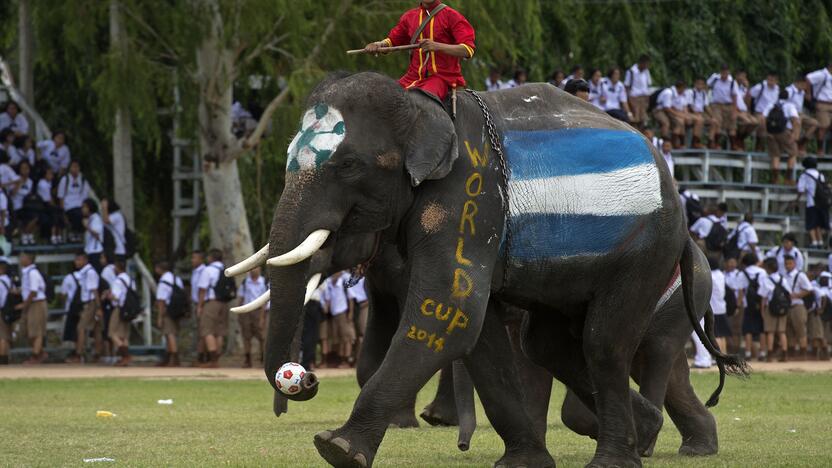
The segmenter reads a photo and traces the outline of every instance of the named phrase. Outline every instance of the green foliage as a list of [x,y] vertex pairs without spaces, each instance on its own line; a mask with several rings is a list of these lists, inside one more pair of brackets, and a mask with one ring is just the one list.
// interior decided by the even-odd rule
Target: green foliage
[[[613,66],[628,67],[644,51],[652,55],[654,82],[661,83],[712,73],[723,62],[748,69],[751,81],[760,80],[768,69],[778,70],[786,83],[797,73],[820,68],[832,52],[832,4],[825,0],[770,0],[635,2],[523,0],[449,0],[449,4],[463,13],[477,29],[476,57],[462,65],[469,86],[480,88],[491,67],[500,68],[506,77],[519,67],[526,68],[532,81],[543,81],[556,69],[568,70],[574,64],[606,70]],[[147,251],[156,257],[170,251],[169,226],[148,220],[168,220],[172,199],[170,130],[174,83],[183,97],[180,137],[193,139],[197,129],[196,110],[199,89],[195,86],[196,52],[211,24],[208,2],[152,0],[122,0],[129,52],[111,51],[109,41],[109,0],[74,0],[70,2],[32,2],[36,47],[35,70],[36,106],[52,128],[67,128],[73,155],[81,159],[87,175],[103,195],[111,191],[111,140],[114,108],[125,104],[132,112],[138,227]],[[375,70],[398,78],[407,66],[407,53],[377,57],[344,55],[344,51],[383,38],[405,10],[416,6],[416,0],[354,0],[347,12],[336,19],[326,44],[317,45],[343,0],[232,0],[219,2],[222,25],[222,45],[240,53],[234,96],[250,107],[265,107],[280,90],[278,82],[288,83],[290,97],[274,116],[269,133],[261,145],[258,158],[247,154],[239,163],[253,239],[260,245],[271,221],[271,213],[282,187],[286,145],[296,129],[306,94],[323,75],[334,70]],[[14,63],[16,59],[16,2],[0,2],[0,17],[7,19],[0,31],[0,47]],[[244,59],[272,30],[281,40],[253,60]],[[253,89],[248,76],[267,77],[264,88]],[[318,46],[320,54],[309,64],[305,59]]]

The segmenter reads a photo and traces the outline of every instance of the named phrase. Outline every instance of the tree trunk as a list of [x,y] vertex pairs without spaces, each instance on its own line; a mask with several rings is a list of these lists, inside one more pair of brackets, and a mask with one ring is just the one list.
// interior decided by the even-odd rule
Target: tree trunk
[[[34,96],[33,69],[33,41],[32,8],[30,0],[19,0],[18,15],[19,67],[18,88],[25,99],[33,109],[35,107]],[[34,130],[34,125],[30,125],[30,133]]]
[[[234,55],[223,40],[223,23],[217,5],[214,1],[209,8],[212,16],[210,30],[206,38],[197,50],[197,80],[200,91],[198,110],[199,132],[199,142],[203,163],[202,178],[206,209],[209,218],[212,246],[222,249],[228,265],[247,257],[254,252],[245,208],[236,160],[229,154],[239,145],[231,132],[231,111],[233,87]],[[232,318],[229,324],[228,350],[239,350],[238,322]]]
[[[134,228],[134,212],[132,150],[131,119],[132,121],[130,110],[125,106],[119,105],[115,114],[115,128],[113,136],[113,161],[114,199],[119,204],[128,226]],[[127,59],[129,52],[126,34],[123,22],[123,15],[119,0],[111,0],[109,8],[110,36],[110,47],[115,53],[116,60],[120,61],[119,66],[126,66]]]

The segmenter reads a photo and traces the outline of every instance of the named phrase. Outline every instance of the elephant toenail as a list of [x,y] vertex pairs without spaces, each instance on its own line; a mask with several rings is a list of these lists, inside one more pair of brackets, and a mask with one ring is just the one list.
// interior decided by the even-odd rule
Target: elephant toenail
[[345,440],[342,438],[338,437],[333,439],[330,442],[341,449],[346,453],[349,453],[350,449],[350,443]]
[[324,431],[317,433],[316,437],[324,441],[329,441],[332,437],[332,432],[327,430],[328,431]]
[[367,467],[367,463],[366,458],[362,453],[358,453],[354,456],[353,460],[358,464],[363,467]]

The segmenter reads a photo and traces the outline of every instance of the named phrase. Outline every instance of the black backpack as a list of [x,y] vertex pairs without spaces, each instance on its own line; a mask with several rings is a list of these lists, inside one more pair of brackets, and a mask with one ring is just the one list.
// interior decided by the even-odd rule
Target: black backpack
[[235,282],[232,278],[225,276],[222,268],[212,265],[208,265],[219,270],[219,278],[213,287],[216,300],[227,303],[237,298],[237,287]]
[[161,283],[171,287],[172,291],[169,303],[166,308],[166,313],[171,319],[176,320],[183,318],[189,313],[189,302],[188,297],[183,288],[179,287],[176,283],[176,278],[175,275],[173,283],[163,282]]
[[758,311],[760,310],[760,296],[758,295],[759,281],[758,283],[759,274],[753,278],[743,269],[743,273],[747,280],[749,285],[745,292],[745,308],[746,312],[751,310]]
[[52,280],[49,276],[44,274],[38,267],[35,267],[35,271],[36,271],[40,274],[44,281],[45,287],[45,294],[47,303],[53,302],[55,298],[55,287]]
[[822,321],[827,322],[832,321],[832,301],[828,297],[827,299],[821,313],[821,317]]
[[718,220],[712,222],[713,223],[710,231],[705,239],[706,249],[717,252],[722,252],[725,247],[727,238],[727,231]]
[[775,135],[783,133],[787,127],[787,119],[783,110],[782,105],[778,103],[773,106],[766,118],[766,129],[769,134]]
[[739,258],[741,251],[738,245],[740,233],[745,229],[734,229],[734,232],[730,234],[723,250],[723,255],[725,259],[732,258]]
[[832,188],[822,175],[819,177],[815,177],[807,172],[803,173],[815,181],[815,192],[813,200],[816,207],[827,212],[832,206]]
[[0,280],[0,285],[5,288],[7,293],[6,297],[6,301],[2,308],[2,319],[6,324],[11,325],[22,317],[22,310],[16,308],[22,301],[21,295],[16,293],[12,293],[12,291],[6,283]]
[[73,272],[72,277],[76,284],[76,288],[73,295],[71,299],[70,306],[68,312],[70,316],[80,317],[83,307],[83,303],[81,299],[81,287],[79,282],[77,278]]
[[125,238],[124,242],[125,248],[125,254],[127,258],[131,258],[136,254],[137,248],[137,241],[135,233],[129,228],[125,228]]
[[726,315],[731,316],[735,315],[738,307],[736,295],[734,289],[726,285],[725,288],[725,292],[724,299],[726,306]]
[[131,322],[133,320],[138,317],[141,312],[141,302],[138,293],[131,288],[123,279],[119,278],[119,281],[124,285],[127,290],[123,306],[121,306],[120,312],[120,316],[123,321]]
[[660,94],[665,88],[664,88],[653,92],[650,96],[649,99],[648,104],[648,108],[647,110],[649,114],[651,112],[656,108],[657,104],[658,98]]
[[685,198],[685,212],[687,219],[689,229],[698,219],[702,217],[703,213],[701,202],[697,199],[692,196],[688,196],[683,193],[680,195]]
[[772,293],[772,297],[768,304],[768,309],[770,314],[776,317],[787,316],[791,303],[791,296],[788,290],[782,285],[782,278],[779,279],[781,280],[774,284],[774,289]]
[[114,234],[110,228],[105,225],[103,232],[103,239],[102,244],[104,251],[110,259],[114,259],[116,244]]

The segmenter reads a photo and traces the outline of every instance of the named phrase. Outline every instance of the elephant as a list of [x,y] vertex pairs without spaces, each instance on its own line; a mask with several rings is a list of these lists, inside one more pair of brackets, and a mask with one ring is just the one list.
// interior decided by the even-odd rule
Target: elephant
[[[489,93],[460,92],[453,121],[439,101],[418,90],[405,91],[390,77],[370,72],[328,76],[311,92],[299,131],[289,145],[284,189],[275,209],[268,245],[242,263],[259,264],[268,256],[271,305],[264,373],[276,391],[275,372],[292,357],[304,299],[304,286],[320,272],[310,271],[310,257],[320,250],[334,268],[364,268],[375,261],[380,245],[394,243],[405,262],[401,319],[381,365],[364,385],[344,426],[315,434],[314,443],[322,457],[333,466],[371,466],[392,414],[410,403],[419,389],[440,369],[461,358],[468,369],[490,421],[506,446],[497,466],[555,466],[524,408],[513,360],[502,359],[511,353],[511,344],[496,313],[486,313],[491,299],[528,310],[529,323],[520,338],[526,355],[566,383],[598,417],[597,447],[590,464],[601,466],[641,466],[636,441],[654,438],[662,423],[661,413],[646,399],[629,389],[630,366],[657,302],[676,274],[680,274],[686,310],[692,318],[694,255],[672,179],[657,150],[635,130],[550,85],[538,84]],[[315,397],[320,383],[311,371],[289,400],[302,401]],[[719,363],[741,372],[741,360],[714,352]],[[696,333],[714,349],[697,322]]]

